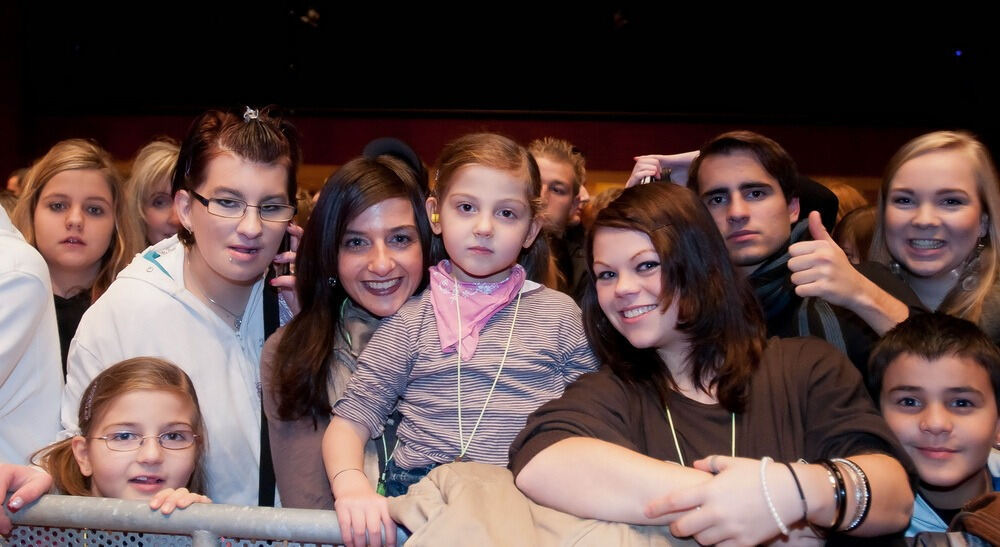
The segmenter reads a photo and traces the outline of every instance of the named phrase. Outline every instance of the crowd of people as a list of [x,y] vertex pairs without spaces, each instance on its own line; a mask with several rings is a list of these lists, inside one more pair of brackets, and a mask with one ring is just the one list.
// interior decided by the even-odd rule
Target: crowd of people
[[208,112],[195,119],[183,141],[156,140],[140,150],[125,181],[99,145],[78,139],[59,142],[20,177],[12,214],[0,216],[0,488],[12,512],[47,492],[144,500],[165,514],[197,502],[334,509],[347,546],[394,544],[397,529],[390,502],[454,465],[509,468],[514,486],[531,502],[584,519],[663,527],[663,533],[709,545],[803,544],[861,536],[897,541],[955,529],[987,540],[1000,515],[991,493],[999,487],[1000,309],[1000,182],[986,148],[968,133],[944,131],[916,137],[891,158],[874,207],[848,185],[826,187],[803,175],[782,145],[760,134],[737,130],[714,137],[696,152],[639,156],[625,186],[587,197],[585,156],[569,142],[549,136],[523,145],[496,133],[467,134],[447,144],[430,171],[405,143],[383,138],[332,173],[313,203],[298,189],[299,137],[292,124],[269,108]]

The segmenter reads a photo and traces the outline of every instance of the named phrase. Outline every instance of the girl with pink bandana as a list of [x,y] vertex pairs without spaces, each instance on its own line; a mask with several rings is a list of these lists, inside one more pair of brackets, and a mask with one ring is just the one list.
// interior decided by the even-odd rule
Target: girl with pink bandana
[[[359,358],[357,369],[344,395],[334,406],[334,416],[324,438],[322,451],[346,545],[380,544],[381,527],[390,546],[396,537],[395,525],[389,517],[385,495],[400,495],[437,465],[462,460],[506,466],[510,444],[534,408],[561,394],[565,386],[584,373],[596,370],[598,364],[586,341],[578,308],[570,298],[531,280],[547,262],[547,249],[539,238],[540,180],[537,165],[526,149],[507,138],[493,134],[471,134],[447,144],[437,164],[435,187],[426,203],[437,248],[443,246],[449,258],[431,267],[429,288],[412,298],[379,328]],[[362,470],[364,442],[380,435],[386,419],[397,407],[403,417],[396,434],[400,439],[375,490]]]

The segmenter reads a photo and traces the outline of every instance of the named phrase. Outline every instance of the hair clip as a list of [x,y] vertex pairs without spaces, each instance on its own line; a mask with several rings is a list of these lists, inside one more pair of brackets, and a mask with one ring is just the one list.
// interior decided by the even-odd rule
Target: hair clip
[[90,387],[85,401],[83,413],[83,421],[89,421],[91,417],[92,411],[92,407],[93,399],[98,387],[98,382],[95,381]]
[[247,106],[243,116],[245,122],[249,122],[252,120],[257,120],[259,116],[259,111],[251,108]]

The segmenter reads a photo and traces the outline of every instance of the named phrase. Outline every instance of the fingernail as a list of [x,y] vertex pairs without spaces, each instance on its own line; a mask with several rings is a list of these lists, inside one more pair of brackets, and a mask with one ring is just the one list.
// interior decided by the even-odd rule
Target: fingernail
[[13,497],[8,504],[8,508],[13,512],[15,512],[21,508],[23,504],[23,499],[19,497]]

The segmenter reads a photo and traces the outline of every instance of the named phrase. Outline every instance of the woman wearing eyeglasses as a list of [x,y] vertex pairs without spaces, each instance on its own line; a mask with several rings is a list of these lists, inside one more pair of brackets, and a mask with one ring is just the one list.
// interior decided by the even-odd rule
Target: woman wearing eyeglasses
[[[210,444],[206,455],[207,493],[215,502],[248,505],[258,504],[258,473],[261,450],[260,356],[265,337],[265,277],[272,262],[289,263],[294,253],[277,253],[284,237],[299,229],[289,226],[295,212],[296,172],[299,156],[297,137],[291,125],[267,110],[248,110],[242,115],[211,110],[196,119],[181,147],[171,190],[181,226],[178,234],[146,249],[132,261],[83,317],[69,352],[67,382],[63,396],[63,426],[70,431],[77,429],[75,410],[88,383],[110,364],[138,356],[154,356],[173,361],[190,376],[201,401]],[[291,288],[291,278],[280,278],[270,283]],[[292,296],[292,290],[281,290],[282,295]]]

